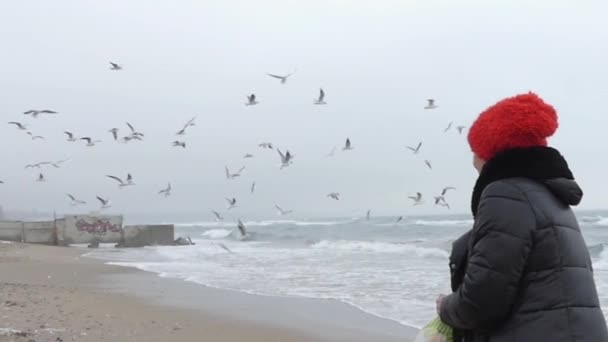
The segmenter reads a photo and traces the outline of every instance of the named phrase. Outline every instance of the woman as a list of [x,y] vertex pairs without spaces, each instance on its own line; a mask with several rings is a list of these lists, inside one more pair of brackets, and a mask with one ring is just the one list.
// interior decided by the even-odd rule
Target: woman
[[608,341],[606,323],[599,304],[590,257],[576,219],[570,207],[579,204],[582,198],[582,191],[575,181],[566,161],[558,151],[547,146],[547,139],[557,130],[557,112],[534,93],[528,93],[505,99],[484,111],[470,128],[468,140],[474,155],[474,166],[480,173],[474,188],[471,207],[475,220],[473,229],[454,242],[450,262],[453,294],[438,297],[437,308],[441,320],[454,328],[455,341],[473,342],[484,341],[495,342],[578,341],[600,342]]

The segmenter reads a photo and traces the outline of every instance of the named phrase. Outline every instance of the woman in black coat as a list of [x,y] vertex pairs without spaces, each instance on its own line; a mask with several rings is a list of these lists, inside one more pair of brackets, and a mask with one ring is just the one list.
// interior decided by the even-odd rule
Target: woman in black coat
[[605,320],[599,304],[590,257],[576,219],[570,207],[579,204],[582,198],[582,191],[575,181],[566,161],[558,151],[547,146],[547,138],[557,130],[557,116],[555,110],[536,95],[529,93],[502,100],[482,113],[470,129],[468,139],[475,156],[474,164],[480,173],[474,188],[471,207],[475,219],[473,229],[454,242],[450,262],[453,294],[438,298],[438,312],[442,321],[454,328],[456,342],[532,342],[538,341],[601,342],[608,341],[608,333]]

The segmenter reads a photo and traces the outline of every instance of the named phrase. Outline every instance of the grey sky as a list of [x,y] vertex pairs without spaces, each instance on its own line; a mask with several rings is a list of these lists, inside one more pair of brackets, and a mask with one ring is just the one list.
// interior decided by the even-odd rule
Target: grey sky
[[[225,196],[236,196],[241,203],[234,215],[275,216],[274,203],[304,216],[363,215],[369,207],[377,214],[446,213],[430,204],[413,209],[407,196],[419,190],[429,197],[448,184],[459,189],[449,197],[454,212],[468,212],[470,192],[475,178],[465,134],[442,134],[447,123],[468,125],[481,110],[503,97],[533,89],[558,109],[561,127],[551,143],[562,150],[586,193],[582,208],[603,208],[606,202],[605,110],[608,27],[604,22],[608,7],[605,1],[492,1],[386,1],[103,1],[11,1],[0,5],[0,73],[1,113],[3,121],[28,121],[33,132],[47,137],[46,142],[33,141],[10,125],[0,125],[5,154],[0,176],[6,183],[0,190],[0,202],[5,208],[73,212],[64,195],[67,191],[90,202],[86,209],[97,209],[96,194],[112,198],[113,212],[196,213],[206,219],[210,209],[225,210]],[[26,163],[71,157],[74,161],[59,170],[48,170],[46,184],[35,183],[36,171],[22,170]],[[116,126],[125,132],[128,120],[147,135],[144,143],[115,144],[107,130]],[[277,153],[257,148],[257,144],[268,140],[296,155],[293,166],[280,171]],[[193,115],[198,115],[198,125],[189,130],[186,150],[172,148],[173,134]],[[103,143],[91,149],[64,141],[63,129],[102,139]],[[104,174],[122,175],[132,172],[138,187],[120,190]],[[33,120],[20,114],[27,109],[48,107],[62,114]],[[335,146],[341,146],[348,136],[356,149],[329,159],[323,157]],[[247,165],[242,178],[228,183],[224,178],[224,164],[234,169]],[[264,73],[287,73],[297,67],[298,71],[284,86]],[[321,86],[326,90],[328,106],[311,105]],[[155,194],[171,180],[174,194],[166,200]],[[424,140],[421,155],[413,156],[404,147]],[[436,98],[440,107],[434,111],[423,111],[426,98]],[[245,107],[245,94],[257,93],[260,105]],[[108,71],[110,59],[124,65],[123,72]],[[324,196],[331,191],[343,193],[339,203]],[[251,181],[258,182],[257,195],[248,194]],[[433,162],[433,172],[426,169],[424,158]],[[241,159],[246,152],[256,155],[251,161]]]

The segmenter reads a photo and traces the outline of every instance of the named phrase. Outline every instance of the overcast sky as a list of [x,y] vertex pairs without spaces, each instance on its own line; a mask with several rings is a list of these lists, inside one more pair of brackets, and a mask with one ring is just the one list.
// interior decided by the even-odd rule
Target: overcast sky
[[[95,195],[112,199],[112,213],[199,214],[201,220],[209,218],[209,210],[226,211],[225,196],[236,196],[240,203],[233,216],[274,217],[276,203],[303,216],[357,216],[371,208],[376,215],[447,213],[445,208],[433,208],[431,203],[413,208],[407,196],[419,191],[429,198],[448,184],[458,189],[448,197],[453,212],[468,213],[471,190],[476,177],[465,135],[459,136],[455,130],[442,133],[449,122],[468,126],[479,112],[503,97],[533,90],[558,109],[561,127],[550,143],[563,151],[586,194],[582,209],[605,208],[607,162],[605,128],[608,122],[605,100],[608,95],[607,1],[468,1],[406,0],[210,1],[192,0],[58,1],[8,1],[0,5],[0,113],[2,120],[29,123],[31,132],[47,137],[37,142],[7,123],[0,126],[5,156],[0,169],[0,202],[4,208],[64,212],[84,212],[99,208]],[[107,131],[114,126],[127,134],[126,120],[147,135],[144,142],[116,144]],[[36,184],[37,170],[23,170],[26,163],[73,158],[60,169],[45,169],[48,182]],[[293,165],[280,171],[278,153],[256,147],[266,140],[296,155]],[[194,115],[198,125],[188,130],[186,150],[171,147],[175,132]],[[67,143],[63,130],[103,140],[99,145],[88,149],[83,142]],[[138,186],[120,190],[105,174],[124,176],[131,172]],[[27,109],[51,108],[61,114],[33,119],[22,114]],[[247,165],[240,180],[226,181],[223,166],[235,169]],[[324,156],[343,143],[348,136],[355,150],[337,153],[333,160]],[[65,196],[69,192],[90,203],[74,210]],[[284,86],[264,73],[287,74],[298,69]],[[312,105],[320,87],[325,88],[327,106]],[[171,181],[174,195],[165,200],[156,193]],[[261,104],[245,107],[245,94],[256,93]],[[421,154],[414,156],[404,147],[423,141]],[[423,109],[427,98],[436,98],[439,108],[430,112]],[[123,64],[124,70],[110,72],[108,60]],[[328,192],[340,192],[343,198],[338,202],[325,198]],[[257,193],[249,194],[251,182],[257,182]],[[424,165],[425,158],[432,162],[432,172]],[[254,159],[243,160],[244,153],[253,153]]]

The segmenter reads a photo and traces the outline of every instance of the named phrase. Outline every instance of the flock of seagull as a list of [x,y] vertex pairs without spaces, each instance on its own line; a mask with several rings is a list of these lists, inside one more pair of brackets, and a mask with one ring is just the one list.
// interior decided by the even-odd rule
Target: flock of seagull
[[[128,135],[120,136],[121,131],[117,126],[108,130],[114,141],[125,143],[144,140],[145,134],[139,131],[131,123],[125,122],[128,129]],[[289,150],[282,151],[270,142],[263,142],[257,146],[262,149],[275,150],[280,158],[280,169],[288,167],[292,164],[294,156]],[[193,117],[180,128],[175,134],[177,138],[170,145],[179,148],[186,148],[187,144],[183,138],[187,133],[188,129],[196,125],[196,117]],[[41,170],[35,182],[43,182],[47,181],[41,169],[46,166],[59,168],[70,159],[55,161],[47,161],[26,165],[25,169],[34,168]],[[93,147],[102,141],[89,136],[78,137],[72,132],[64,131],[67,141],[72,143],[80,141],[86,142],[86,147]],[[106,175],[107,178],[115,181],[119,188],[134,186],[135,182],[131,174],[127,174],[124,178],[113,175]],[[46,138],[30,131],[28,125],[17,121],[10,121],[8,125],[14,125],[18,130],[23,131],[34,140],[42,140]],[[46,109],[31,109],[22,113],[35,119],[49,115],[58,115],[57,111]],[[433,197],[435,206],[450,207],[446,198],[447,192],[456,189],[449,186],[444,188],[440,194]],[[225,166],[225,176],[227,180],[233,180],[241,176],[245,166],[236,171]],[[327,105],[325,91],[320,87],[318,97],[312,100],[314,105]],[[280,80],[280,84],[286,84],[288,80],[297,70],[287,74],[281,75],[266,73],[270,77]],[[422,193],[418,192],[414,195],[409,197],[415,206],[425,203],[425,198]],[[260,103],[255,93],[246,96],[245,106],[254,106]],[[88,202],[77,198],[71,194],[66,194],[72,206],[84,205]],[[111,201],[107,198],[96,196],[102,210],[111,208]],[[241,240],[247,237],[247,229],[239,218],[237,225]],[[158,191],[159,196],[170,197],[172,190],[172,186],[169,182],[166,187]],[[226,198],[227,211],[237,207],[237,198]],[[424,143],[420,142],[414,146],[405,146],[414,154],[419,154]],[[346,152],[355,149],[350,138],[346,138],[342,151]],[[428,99],[424,109],[431,110],[438,108],[435,99]],[[293,213],[293,210],[286,210],[275,204],[278,215],[285,216]],[[123,66],[114,62],[110,62],[110,71],[123,71]],[[339,201],[341,196],[339,192],[331,192],[325,197]],[[224,219],[219,212],[211,210],[217,222]],[[466,126],[455,126],[456,130],[461,135]],[[444,133],[452,129],[453,124],[451,121],[444,130]],[[256,183],[252,182],[250,193],[255,193]],[[333,157],[336,151],[335,147],[326,157]],[[423,160],[427,167],[433,169],[429,160]],[[365,214],[368,221],[371,217],[371,209]],[[248,153],[242,157],[246,159],[254,157]],[[400,222],[404,217],[398,217],[395,223]],[[0,180],[0,184],[4,184],[4,181]]]

